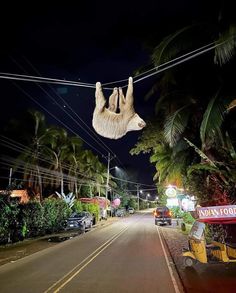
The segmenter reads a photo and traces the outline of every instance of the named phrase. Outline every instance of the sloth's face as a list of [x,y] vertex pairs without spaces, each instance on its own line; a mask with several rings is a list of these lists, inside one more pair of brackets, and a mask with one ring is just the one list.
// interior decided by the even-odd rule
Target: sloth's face
[[131,131],[140,130],[146,126],[146,125],[145,121],[141,118],[140,117],[136,112],[135,114],[131,119],[128,124],[127,129],[127,131]]

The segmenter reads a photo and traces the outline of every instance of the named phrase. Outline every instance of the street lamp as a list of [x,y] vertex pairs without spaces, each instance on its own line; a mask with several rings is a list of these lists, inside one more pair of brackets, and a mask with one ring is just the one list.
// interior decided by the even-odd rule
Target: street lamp
[[117,171],[118,167],[116,166],[113,167],[108,170],[110,171],[114,169],[116,169]]

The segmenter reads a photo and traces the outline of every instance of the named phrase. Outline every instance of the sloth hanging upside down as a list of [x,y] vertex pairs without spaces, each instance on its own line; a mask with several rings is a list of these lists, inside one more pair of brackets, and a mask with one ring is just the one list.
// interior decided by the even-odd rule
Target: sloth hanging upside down
[[[112,139],[117,139],[122,137],[129,131],[140,130],[146,126],[146,124],[143,119],[142,120],[136,112],[135,112],[133,104],[134,100],[133,95],[133,81],[132,77],[129,77],[128,90],[127,88],[126,98],[123,93],[122,88],[114,88],[113,92],[109,98],[109,106],[110,107],[106,108],[106,100],[103,94],[102,89],[101,83],[99,82],[96,83],[96,104],[93,116],[92,124],[97,133],[104,137]],[[119,113],[116,112],[119,107]],[[118,101],[118,96],[119,98],[119,104]]]

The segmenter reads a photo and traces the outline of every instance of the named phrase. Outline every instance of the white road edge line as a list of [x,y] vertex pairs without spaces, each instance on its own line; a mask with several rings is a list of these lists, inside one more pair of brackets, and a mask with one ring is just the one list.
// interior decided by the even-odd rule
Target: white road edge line
[[169,262],[169,260],[163,243],[158,227],[156,227],[157,231],[160,241],[164,254],[167,265],[171,278],[174,288],[176,293],[181,293],[181,291],[180,291],[176,280],[174,276],[174,273]]

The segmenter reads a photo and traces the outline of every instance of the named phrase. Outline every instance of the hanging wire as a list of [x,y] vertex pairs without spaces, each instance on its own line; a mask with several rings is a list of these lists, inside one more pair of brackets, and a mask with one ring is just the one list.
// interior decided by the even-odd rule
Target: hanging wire
[[[100,138],[84,121],[73,109],[55,90],[52,86],[48,85],[49,87],[63,103],[76,117],[89,131],[89,132],[80,124],[79,124],[77,120],[72,117],[68,111],[55,100],[43,87],[38,84],[37,84],[48,96],[52,101],[56,104],[81,128],[100,146],[107,152],[114,153]],[[26,61],[36,73],[40,75],[40,73],[31,63],[28,59],[24,57],[24,58]],[[15,63],[24,71],[26,70],[17,62],[12,58]],[[88,133],[91,132],[92,134]]]
[[[176,58],[151,69],[156,71],[136,80],[133,82],[135,83],[139,82],[143,80],[166,70],[187,61],[198,56],[218,47],[229,41],[229,39],[225,41],[211,46],[210,46],[212,43],[209,44],[185,54],[180,56]],[[26,81],[31,81],[36,82],[56,84],[67,85],[82,87],[92,88],[96,88],[95,84],[64,80],[33,76],[31,75],[25,75],[9,73],[0,72],[0,78],[5,79],[19,80]],[[126,81],[123,78],[122,80],[114,81],[115,82],[106,83],[103,85],[118,83]],[[172,65],[167,66],[159,70],[158,68],[162,67],[168,64],[173,63]],[[104,87],[104,89],[113,90],[113,88],[110,88]],[[143,76],[145,74],[151,71],[149,69],[149,71],[142,73]],[[172,63],[180,59],[182,60]],[[191,57],[186,57],[186,56],[190,56]],[[200,49],[205,48],[202,50]]]
[[88,145],[94,150],[102,155],[104,154],[88,142],[85,140],[80,136],[72,129],[58,118],[36,100],[28,93],[18,85],[15,82],[14,85],[28,97],[33,101],[40,107],[56,120],[58,122],[61,124],[68,130],[72,133],[77,136]]
[[[143,72],[139,74],[134,77],[134,80],[142,76],[147,74],[148,73],[153,71],[157,71],[160,68],[178,60],[186,57],[197,52],[206,48],[216,43],[214,42],[211,43],[206,45],[192,51],[180,56],[166,62],[148,70]],[[127,79],[123,79],[121,80],[114,81],[112,82],[104,83],[103,86],[111,85],[112,84],[122,83],[126,81],[127,81]]]

